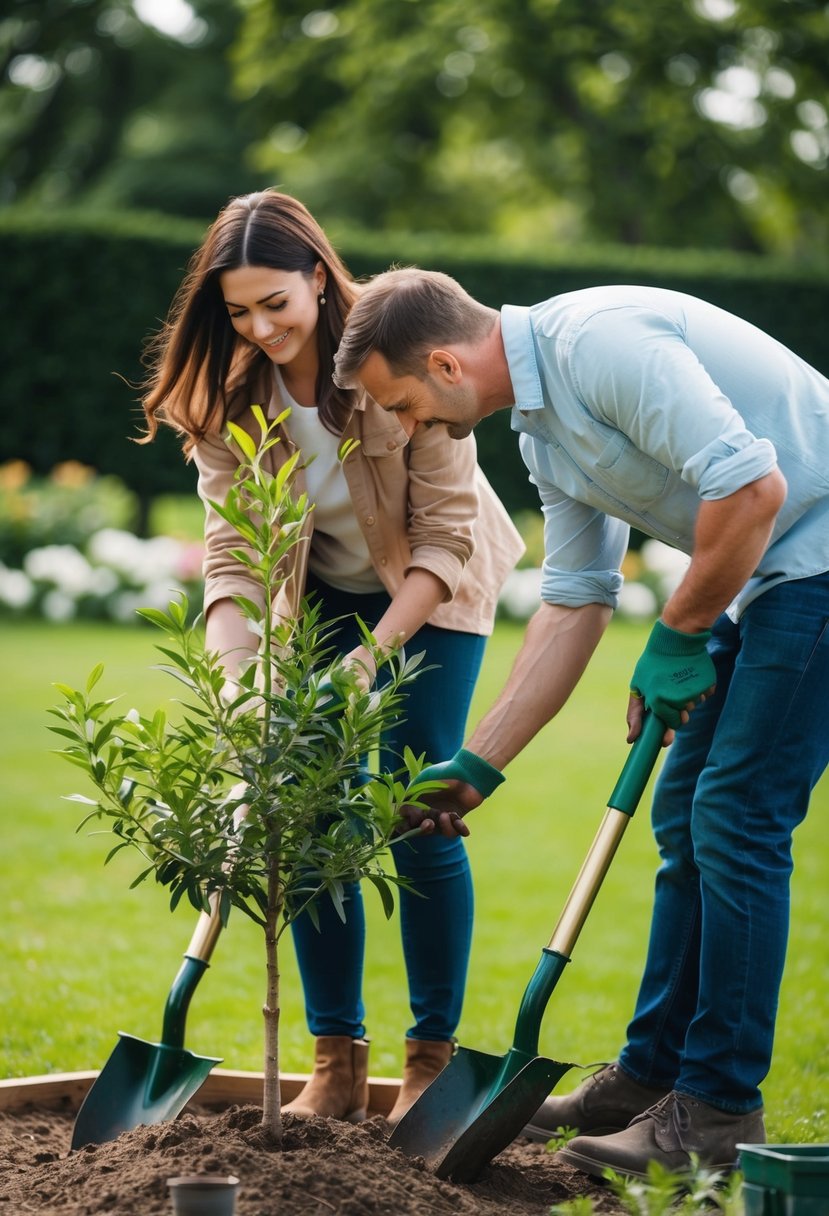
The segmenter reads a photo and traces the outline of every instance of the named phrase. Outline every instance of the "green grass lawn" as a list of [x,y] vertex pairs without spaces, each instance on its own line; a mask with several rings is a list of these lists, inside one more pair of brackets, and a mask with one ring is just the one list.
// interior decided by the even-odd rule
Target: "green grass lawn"
[[[47,708],[57,700],[52,680],[79,685],[97,660],[105,661],[102,692],[147,710],[178,693],[170,678],[150,669],[156,659],[154,631],[111,626],[4,623],[0,640],[0,667],[6,687],[1,724],[3,841],[0,858],[6,925],[0,948],[3,981],[0,1076],[20,1076],[99,1067],[109,1055],[119,1029],[153,1041],[159,1036],[164,1002],[196,919],[191,908],[169,913],[164,889],[148,885],[128,890],[140,860],[123,855],[104,868],[110,837],[74,833],[80,810],[61,796],[85,789],[82,775],[50,752],[60,741],[47,732]],[[462,1044],[503,1055],[508,1047],[521,994],[550,935],[626,755],[624,716],[628,676],[644,642],[647,628],[614,621],[581,685],[556,723],[543,732],[511,767],[509,779],[471,820],[469,847],[476,881],[476,926],[465,1012],[458,1034]],[[645,952],[655,854],[645,806],[633,820],[546,1015],[540,1048],[543,1054],[584,1064],[616,1057],[633,1004]],[[791,945],[780,1011],[775,1062],[765,1087],[770,1139],[780,1142],[829,1141],[827,1017],[829,966],[825,829],[829,803],[829,780],[824,778],[797,838]],[[225,1068],[260,1069],[263,948],[256,926],[235,914],[192,1003],[186,1045],[198,1053],[223,1056]],[[410,1022],[396,921],[384,922],[377,897],[366,891],[369,931],[365,992],[373,1074],[400,1076],[403,1033]],[[311,1053],[291,944],[282,951],[282,1069],[306,1072]],[[500,688],[520,641],[520,628],[502,624],[490,644],[473,711],[475,720]]]

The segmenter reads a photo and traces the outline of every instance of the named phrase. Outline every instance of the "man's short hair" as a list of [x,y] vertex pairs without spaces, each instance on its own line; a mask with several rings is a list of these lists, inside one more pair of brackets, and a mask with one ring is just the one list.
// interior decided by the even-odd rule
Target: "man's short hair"
[[422,379],[426,373],[425,362],[431,350],[446,344],[481,340],[489,333],[494,323],[492,312],[468,295],[458,282],[446,274],[414,268],[392,269],[379,275],[362,287],[349,315],[335,360],[334,382],[341,387],[354,387],[357,373],[372,352],[382,354],[394,376],[414,375]]

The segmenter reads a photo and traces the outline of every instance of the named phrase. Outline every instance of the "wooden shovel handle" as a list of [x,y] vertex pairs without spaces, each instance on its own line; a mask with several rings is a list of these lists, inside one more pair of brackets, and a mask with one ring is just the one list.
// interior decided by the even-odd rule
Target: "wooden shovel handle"
[[569,895],[547,948],[569,958],[624,833],[644,791],[662,747],[662,741],[666,728],[663,722],[651,713],[647,713],[640,736],[634,742],[619,779],[612,793],[606,812]]
[[185,956],[208,964],[223,927],[219,911],[220,897],[220,892],[214,892],[210,898],[211,906],[211,913],[201,912],[188,947],[185,952]]

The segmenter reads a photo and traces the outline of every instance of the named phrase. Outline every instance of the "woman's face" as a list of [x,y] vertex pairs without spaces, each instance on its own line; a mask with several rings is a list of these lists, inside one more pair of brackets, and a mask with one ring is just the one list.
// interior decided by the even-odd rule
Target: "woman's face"
[[299,271],[286,271],[260,266],[246,266],[223,272],[218,278],[232,326],[241,337],[260,348],[275,364],[288,365],[299,357],[316,356],[315,334],[319,316],[319,295],[325,290],[325,268],[319,263],[310,277]]

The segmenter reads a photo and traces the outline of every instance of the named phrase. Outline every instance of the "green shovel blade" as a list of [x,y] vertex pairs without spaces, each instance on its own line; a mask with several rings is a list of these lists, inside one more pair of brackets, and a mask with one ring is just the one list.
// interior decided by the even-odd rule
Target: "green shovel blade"
[[390,1137],[389,1144],[410,1156],[421,1156],[437,1176],[461,1182],[474,1181],[486,1164],[515,1138],[571,1065],[537,1055],[540,1026],[548,1002],[570,957],[571,950],[630,816],[634,813],[661,749],[665,726],[651,714],[647,714],[639,737],[634,743],[608,805],[608,811],[553,934],[522,997],[510,1050],[502,1058],[460,1047],[449,1064],[406,1113]]
[[389,1140],[390,1147],[398,1147],[409,1156],[422,1156],[437,1176],[461,1182],[473,1181],[486,1164],[515,1138],[571,1065],[537,1055],[540,1023],[548,1001],[569,959],[546,947],[524,993],[519,1009],[511,1049],[502,1057],[460,1047],[448,1065],[402,1118]]
[[[474,1181],[488,1162],[512,1142],[571,1065],[538,1056],[531,1057],[512,1051],[503,1057],[460,1047],[450,1062],[399,1123],[389,1140],[389,1147],[399,1148],[409,1156],[422,1156],[427,1166],[439,1177],[461,1182]],[[504,1082],[504,1073],[513,1073],[511,1079]]]
[[75,1120],[71,1145],[73,1150],[88,1144],[96,1144],[115,1139],[122,1133],[143,1124],[154,1124],[175,1118],[200,1088],[219,1058],[201,1057],[187,1050],[149,1042],[120,1032],[119,1042],[88,1092]]
[[101,1143],[115,1139],[123,1132],[144,1124],[154,1124],[175,1118],[199,1089],[211,1070],[222,1059],[196,1055],[183,1047],[187,1011],[194,991],[208,964],[203,958],[185,955],[167,998],[162,1027],[162,1042],[153,1043],[119,1032],[119,1042],[88,1092],[75,1120],[71,1145],[72,1150],[91,1143]]

